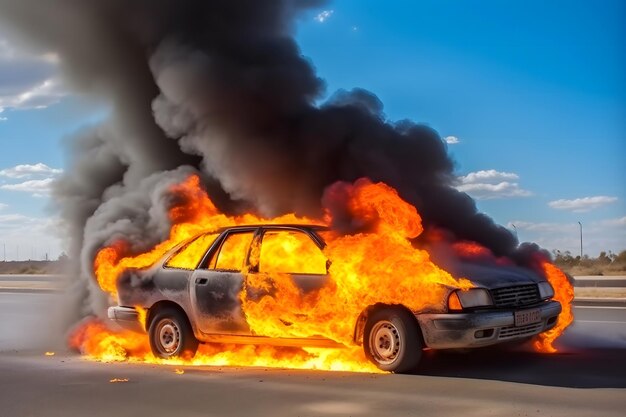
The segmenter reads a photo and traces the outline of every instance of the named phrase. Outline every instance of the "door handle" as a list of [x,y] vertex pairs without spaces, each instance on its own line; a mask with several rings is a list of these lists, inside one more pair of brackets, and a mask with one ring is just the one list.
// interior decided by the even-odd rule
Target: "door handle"
[[198,285],[206,285],[208,283],[208,279],[206,278],[196,278],[195,283]]

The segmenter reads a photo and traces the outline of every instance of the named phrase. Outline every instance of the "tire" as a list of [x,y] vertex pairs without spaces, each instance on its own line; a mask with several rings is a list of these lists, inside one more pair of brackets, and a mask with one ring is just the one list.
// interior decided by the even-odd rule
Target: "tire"
[[381,370],[397,373],[408,373],[416,368],[421,358],[423,346],[420,329],[414,317],[408,311],[397,308],[382,308],[374,311],[368,319],[364,329],[363,346],[366,357]]
[[148,332],[150,345],[152,352],[156,357],[165,359],[176,358],[190,359],[194,357],[197,351],[198,345],[198,341],[195,337],[190,324],[185,314],[176,308],[167,307],[159,310],[150,323]]

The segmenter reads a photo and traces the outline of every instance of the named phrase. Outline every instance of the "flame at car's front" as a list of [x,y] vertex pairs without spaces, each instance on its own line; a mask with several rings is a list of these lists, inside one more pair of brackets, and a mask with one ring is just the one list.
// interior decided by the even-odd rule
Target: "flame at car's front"
[[[415,208],[400,198],[394,189],[384,184],[362,179],[353,184],[337,183],[326,194],[326,204],[342,206],[342,215],[361,227],[358,233],[343,234],[335,230],[323,233],[326,244],[323,250],[307,244],[300,234],[286,234],[264,238],[263,246],[253,243],[248,262],[242,272],[247,277],[239,295],[245,319],[253,334],[275,338],[326,338],[349,347],[340,349],[320,348],[289,348],[265,346],[224,346],[202,345],[194,359],[176,359],[167,363],[325,369],[329,370],[374,371],[378,369],[365,358],[362,348],[353,345],[354,328],[359,314],[369,306],[379,303],[405,306],[413,311],[445,312],[449,288],[470,289],[473,285],[468,279],[456,278],[433,263],[428,251],[414,247],[411,241],[423,232],[421,218]],[[115,298],[117,281],[125,270],[147,268],[154,264],[179,243],[202,232],[212,232],[222,227],[251,224],[321,224],[334,225],[340,222],[332,210],[327,210],[323,221],[298,217],[292,214],[268,219],[249,214],[230,216],[220,213],[201,186],[199,178],[193,175],[170,190],[178,203],[168,212],[172,225],[169,238],[146,253],[134,254],[125,242],[118,241],[98,251],[94,264],[94,273],[101,288]],[[73,335],[70,343],[92,358],[105,361],[118,360],[144,361],[158,363],[164,362],[152,356],[146,336],[126,331],[114,331],[98,320],[81,324]],[[194,268],[205,253],[208,245],[217,236],[209,234],[203,243],[182,252],[180,259],[169,259],[178,267]],[[326,274],[333,278],[314,291],[303,292],[287,274]],[[553,341],[571,321],[565,320],[541,342],[542,350],[549,350]],[[299,257],[287,256],[295,251]]]
[[553,353],[558,352],[553,343],[573,321],[572,303],[574,296],[574,289],[564,273],[559,268],[543,259],[538,259],[539,267],[543,269],[546,277],[554,289],[555,294],[554,299],[560,302],[563,310],[558,319],[555,327],[542,334],[538,335],[538,339],[534,343],[534,347],[538,352]]

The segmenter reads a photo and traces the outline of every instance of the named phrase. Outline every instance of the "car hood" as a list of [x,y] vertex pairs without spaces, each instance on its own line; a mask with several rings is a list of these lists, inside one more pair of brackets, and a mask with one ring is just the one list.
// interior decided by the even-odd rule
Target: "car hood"
[[479,287],[483,287],[489,289],[493,289],[518,285],[533,284],[544,281],[546,279],[529,269],[515,266],[489,266],[477,264],[463,263],[448,269],[455,277],[462,278],[467,278]]

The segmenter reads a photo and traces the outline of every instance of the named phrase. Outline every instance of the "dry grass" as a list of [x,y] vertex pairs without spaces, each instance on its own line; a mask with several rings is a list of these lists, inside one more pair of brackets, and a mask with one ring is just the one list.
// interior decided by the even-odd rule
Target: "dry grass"
[[36,275],[55,274],[63,273],[67,267],[67,263],[62,261],[0,261],[0,274],[32,274]]
[[626,288],[610,288],[612,287],[605,288],[583,287],[575,287],[575,298],[626,298]]
[[574,266],[572,267],[567,267],[561,268],[566,272],[574,276],[621,276],[626,275],[626,268],[620,267],[610,268],[610,266],[606,267],[598,266]]

